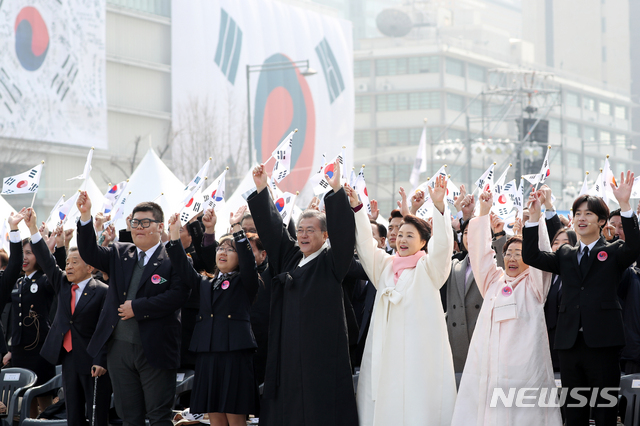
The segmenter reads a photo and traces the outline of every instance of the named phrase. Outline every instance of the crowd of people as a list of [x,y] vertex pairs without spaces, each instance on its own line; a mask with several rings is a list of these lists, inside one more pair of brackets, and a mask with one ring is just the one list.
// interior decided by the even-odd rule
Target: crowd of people
[[[68,425],[108,424],[111,395],[123,425],[171,425],[178,368],[195,370],[189,404],[191,413],[207,413],[211,425],[244,425],[251,414],[266,426],[513,425],[587,425],[592,418],[598,426],[616,425],[618,409],[606,396],[617,398],[617,392],[595,393],[585,405],[572,389],[618,388],[621,373],[640,373],[640,271],[635,265],[640,256],[640,230],[629,200],[635,176],[630,171],[611,189],[621,209],[610,212],[603,199],[585,194],[574,201],[571,219],[557,215],[549,187],[532,188],[523,217],[507,235],[504,222],[492,212],[494,195],[488,189],[476,197],[463,187],[451,208],[446,200],[447,177],[437,176],[426,189],[407,196],[402,188],[399,208],[390,212],[388,228],[375,221],[380,213],[375,199],[366,210],[354,188],[340,183],[340,162],[335,162],[333,176],[325,176],[330,188],[321,201],[316,198],[294,223],[284,223],[272,200],[263,164],[252,170],[256,188],[243,207],[231,215],[228,233],[216,236],[217,214],[210,208],[183,227],[177,213],[166,218],[159,204],[144,201],[135,207],[118,236],[103,214],[91,215],[91,200],[85,191],[78,196],[77,247],[69,247],[72,233],[39,226],[34,210],[26,207],[9,218],[10,255],[1,254],[0,305],[11,305],[5,338],[0,340],[4,364],[33,370],[40,385],[55,376],[55,365],[61,365]],[[495,397],[526,388],[552,392],[556,372],[569,392],[563,404],[535,402],[531,407],[514,407]],[[34,418],[51,404],[53,395],[43,395],[30,408]],[[415,214],[428,198],[434,204],[428,221]],[[23,220],[32,235],[21,236],[17,225]]]

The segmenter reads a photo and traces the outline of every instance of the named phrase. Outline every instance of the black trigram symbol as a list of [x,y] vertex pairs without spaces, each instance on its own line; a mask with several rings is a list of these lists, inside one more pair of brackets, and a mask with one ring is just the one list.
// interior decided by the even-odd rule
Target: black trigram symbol
[[276,159],[278,160],[282,160],[286,159],[286,151],[284,150],[278,150],[276,154]]
[[500,216],[504,216],[508,214],[509,210],[509,209],[503,207],[498,209],[498,215]]
[[14,192],[13,190],[9,189],[8,188],[5,192],[6,194],[10,194]]
[[183,212],[180,217],[181,221],[183,222],[187,222],[189,218],[189,214],[187,212]]
[[195,204],[194,202],[193,210],[194,212],[198,212],[200,208],[201,204],[202,203],[197,202]]
[[36,176],[37,175],[37,171],[36,169],[32,169],[29,174],[29,178],[32,178]]
[[515,205],[519,207],[521,207],[522,206],[520,197],[515,197],[513,200]]
[[3,183],[6,185],[12,185],[15,181],[16,180],[12,177],[10,177]]
[[38,184],[33,183],[28,189],[28,191],[33,192],[35,192],[38,188]]
[[286,209],[282,211],[281,214],[283,219],[286,219],[287,218],[288,212],[287,213]]
[[204,200],[202,201],[206,202],[208,201],[210,197],[208,196],[210,195],[206,194],[202,197],[204,197]]
[[277,178],[278,181],[282,180],[282,179],[288,175],[288,172],[286,170],[278,173]]
[[195,180],[194,178],[194,183],[197,185],[200,181],[201,180],[200,176],[196,176]]
[[323,180],[325,179],[321,180],[319,184],[321,184],[319,185],[326,189],[329,187],[329,183],[325,180]]

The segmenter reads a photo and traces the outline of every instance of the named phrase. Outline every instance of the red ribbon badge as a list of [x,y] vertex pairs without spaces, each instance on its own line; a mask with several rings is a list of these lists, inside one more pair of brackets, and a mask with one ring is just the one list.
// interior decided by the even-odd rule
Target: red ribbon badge
[[224,290],[228,289],[230,284],[228,280],[226,280],[222,283],[221,288]]
[[597,257],[599,261],[604,261],[608,258],[608,254],[604,251],[600,251],[597,256]]

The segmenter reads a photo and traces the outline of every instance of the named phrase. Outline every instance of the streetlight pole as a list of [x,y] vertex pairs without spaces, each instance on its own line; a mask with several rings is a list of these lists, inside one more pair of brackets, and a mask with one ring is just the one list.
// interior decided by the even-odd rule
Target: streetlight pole
[[253,72],[260,72],[277,71],[291,69],[296,69],[304,65],[304,70],[300,72],[302,76],[306,77],[317,74],[317,71],[309,66],[309,60],[307,60],[288,62],[290,61],[269,63],[260,65],[246,65],[247,114],[248,134],[248,157],[249,161],[248,166],[251,167],[253,161],[252,150],[252,129],[251,108],[250,75]]

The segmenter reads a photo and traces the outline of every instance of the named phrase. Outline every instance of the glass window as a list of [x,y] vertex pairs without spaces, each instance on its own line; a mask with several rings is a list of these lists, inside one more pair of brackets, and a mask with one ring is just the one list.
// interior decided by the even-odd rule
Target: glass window
[[356,130],[354,133],[354,143],[356,148],[368,148],[372,146],[372,131],[363,130]]
[[583,96],[583,108],[591,111],[595,111],[595,99],[589,97]]
[[447,94],[447,109],[449,109],[455,111],[462,111],[464,108],[464,97],[459,95],[448,93]]
[[553,118],[549,118],[549,131],[553,133],[561,133],[560,122],[560,120]]
[[600,143],[603,144],[607,145],[611,143],[611,136],[610,132],[604,131],[600,131]]
[[486,81],[486,75],[485,68],[474,64],[469,63],[468,66],[468,78],[475,81],[484,82]]
[[399,182],[408,181],[412,170],[412,164],[397,164],[396,167],[396,181]]
[[579,98],[578,94],[570,92],[567,92],[565,96],[565,101],[567,105],[568,106],[575,107],[579,107]]
[[354,64],[354,76],[355,78],[362,77],[369,77],[370,75],[371,61],[366,60],[368,61],[355,61]]
[[585,158],[585,166],[584,164],[585,171],[589,171],[593,173],[595,173],[596,167],[596,158],[587,156]]
[[626,119],[626,107],[624,106],[615,106],[615,117],[621,119]]
[[626,164],[623,162],[617,162],[614,169],[616,174],[617,174],[619,177],[620,173],[624,173],[628,170]]
[[384,76],[389,75],[389,63],[390,59],[379,59],[375,61],[376,73],[377,76]]
[[[355,99],[355,112],[358,113],[365,113],[370,112],[371,108],[371,97],[369,96],[356,96]],[[380,97],[379,95],[378,98]]]
[[378,182],[381,183],[391,182],[393,173],[393,170],[392,165],[382,165],[377,167],[377,172]]
[[447,139],[451,139],[451,140],[455,141],[456,139],[465,140],[466,136],[466,132],[461,130],[455,129],[449,129],[447,132]]
[[611,104],[601,101],[599,103],[599,111],[601,114],[610,115],[611,113]]
[[440,109],[440,92],[422,92],[421,95],[421,104],[424,109]]
[[482,114],[482,101],[479,99],[474,100],[476,101],[471,102],[471,103],[468,110],[470,115],[477,116],[481,116]]
[[615,137],[615,142],[617,146],[626,146],[626,135],[622,134],[617,134]]
[[408,58],[408,74],[431,73],[435,73],[439,72],[439,56],[426,56],[424,57],[414,57]]
[[[409,130],[409,144],[412,145],[419,145],[420,140],[422,133],[423,128],[413,128]],[[426,141],[429,142],[429,139]]]
[[453,75],[460,76],[464,76],[464,71],[463,62],[455,59],[447,58],[446,61],[446,73]]
[[569,167],[576,168],[580,168],[580,155],[578,154],[569,152],[568,154],[567,152],[567,166]]
[[575,137],[580,137],[579,130],[579,125],[575,123],[567,123],[566,128],[566,132],[568,136]]
[[583,139],[586,141],[595,141],[596,137],[596,129],[590,126],[584,126],[583,129]]

